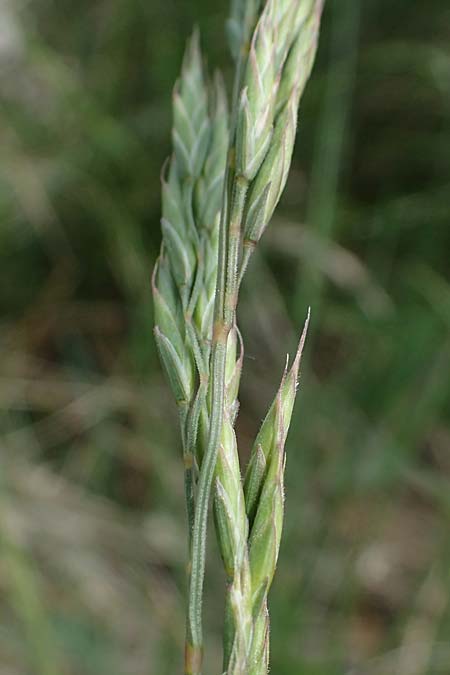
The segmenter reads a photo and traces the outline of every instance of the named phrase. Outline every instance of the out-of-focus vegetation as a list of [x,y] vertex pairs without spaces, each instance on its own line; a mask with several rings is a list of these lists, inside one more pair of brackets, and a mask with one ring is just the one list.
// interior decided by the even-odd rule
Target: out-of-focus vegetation
[[[159,171],[170,146],[170,90],[177,75],[185,40],[197,21],[211,66],[230,67],[223,30],[227,3],[121,0],[2,0],[0,8],[0,675],[169,675],[182,669],[185,526],[182,471],[175,411],[158,363],[153,342],[149,276],[159,244]],[[286,531],[272,597],[272,672],[282,675],[428,675],[450,673],[450,5],[444,0],[413,3],[405,0],[329,0],[324,16],[318,60],[301,109],[297,148],[286,194],[246,280],[240,321],[247,347],[239,426],[241,448],[249,445],[284,366],[283,352],[293,349],[308,303],[312,306],[313,323],[288,450]],[[211,565],[207,583],[208,673],[219,672],[223,581],[211,537]]]

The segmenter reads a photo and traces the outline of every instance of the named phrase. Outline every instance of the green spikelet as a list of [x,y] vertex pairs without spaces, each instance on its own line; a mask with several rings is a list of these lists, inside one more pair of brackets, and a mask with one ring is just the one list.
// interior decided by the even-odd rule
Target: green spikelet
[[254,624],[249,660],[249,675],[266,675],[269,657],[269,617],[267,607],[267,597],[275,572],[282,532],[284,505],[284,480],[285,458],[284,448],[294,405],[300,361],[306,337],[309,321],[308,314],[295,359],[289,371],[284,374],[280,387],[265,419],[254,445],[245,480],[244,490],[250,527],[249,546],[249,556]]
[[[162,251],[154,272],[152,285],[155,307],[156,340],[168,377],[177,400],[186,400],[192,427],[196,427],[201,411],[191,409],[197,394],[196,369],[200,379],[205,379],[212,330],[215,284],[217,271],[218,227],[228,142],[228,118],[225,92],[221,79],[218,75],[212,87],[208,89],[203,70],[198,36],[195,32],[186,50],[180,78],[175,87],[173,97],[173,154],[162,176],[162,216],[161,225],[163,237]],[[185,433],[195,440],[196,433]]]
[[214,511],[216,530],[227,579],[228,587],[226,603],[224,631],[224,649],[223,666],[226,672],[232,675],[244,674],[248,658],[253,630],[250,570],[248,555],[248,539],[249,529],[235,433],[233,426],[237,408],[237,395],[242,366],[243,352],[236,328],[229,333],[225,379],[226,385],[226,405],[221,442],[216,465],[214,504]]
[[288,102],[277,118],[273,134],[271,146],[249,191],[247,201],[246,212],[244,216],[244,226],[243,257],[241,265],[241,275],[244,273],[251,255],[266,227],[280,198],[287,179],[295,140],[297,117],[297,107],[296,92],[294,91]]
[[220,78],[216,78],[214,86],[208,87],[205,77],[199,47],[198,35],[194,34],[186,49],[181,75],[173,94],[173,153],[162,175],[162,215],[161,226],[163,238],[161,254],[156,264],[152,280],[155,314],[155,338],[164,368],[179,408],[185,470],[186,494],[190,539],[193,531],[195,500],[195,485],[203,454],[204,442],[198,432],[207,418],[207,391],[209,348],[212,331],[215,282],[217,272],[218,225],[228,142],[228,118],[225,93]]
[[253,179],[266,153],[270,143],[276,90],[275,51],[275,38],[271,12],[267,5],[258,22],[252,41],[243,80],[243,85],[240,97],[237,122],[236,143],[236,175],[245,177],[249,182]]
[[276,67],[280,75],[275,84],[273,116],[272,123],[273,133],[269,149],[260,164],[248,191],[243,222],[244,236],[244,248],[241,266],[241,278],[244,273],[254,249],[270,220],[283,191],[289,171],[295,140],[299,100],[311,72],[317,47],[319,23],[323,4],[323,0],[309,0],[299,3],[294,3],[287,1],[277,4],[273,16],[274,28],[277,38],[274,56]]
[[200,54],[198,33],[195,33],[189,44],[184,58],[181,77],[174,89],[173,98],[174,123],[173,127],[172,138],[180,179],[187,177],[194,179],[199,176],[203,166],[208,148],[210,131],[210,121],[208,111],[208,92],[203,73],[203,68]]
[[309,312],[308,314],[296,355],[290,370],[285,373],[276,396],[263,422],[254,444],[245,477],[244,487],[247,515],[252,528],[261,497],[261,492],[273,463],[271,464],[273,453],[283,451],[289,427],[295,400],[299,368],[309,323]]

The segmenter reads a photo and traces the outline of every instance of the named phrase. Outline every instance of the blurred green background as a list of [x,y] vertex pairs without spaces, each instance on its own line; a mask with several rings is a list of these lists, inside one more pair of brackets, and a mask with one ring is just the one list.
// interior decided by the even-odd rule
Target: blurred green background
[[[149,276],[159,246],[160,168],[170,149],[171,89],[179,70],[185,41],[195,23],[199,25],[210,68],[222,67],[229,82],[232,73],[223,28],[228,2],[165,0],[1,0],[0,13],[0,675],[167,675],[182,672],[185,540],[183,482],[176,413],[154,350]],[[450,6],[447,0],[328,0],[317,61],[301,107],[298,140],[287,190],[245,282],[239,316],[246,352],[238,432],[243,462],[282,372],[286,352],[292,353],[309,304],[313,317],[297,406],[288,445],[286,529],[272,595],[272,672],[277,675],[429,675],[450,672]],[[206,673],[218,673],[224,578],[211,536],[206,608],[207,636]]]

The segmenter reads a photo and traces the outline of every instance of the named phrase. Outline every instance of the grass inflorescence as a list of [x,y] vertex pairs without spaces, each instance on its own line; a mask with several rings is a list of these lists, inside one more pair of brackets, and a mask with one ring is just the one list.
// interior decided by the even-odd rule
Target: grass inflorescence
[[196,32],[187,47],[180,78],[173,91],[173,151],[163,173],[162,226],[163,242],[153,279],[157,345],[180,412],[189,535],[189,582],[185,663],[185,675],[200,675],[203,649],[202,609],[208,510],[213,492],[215,526],[227,578],[223,670],[230,675],[264,675],[269,669],[269,621],[267,597],[276,567],[283,520],[285,442],[291,417],[307,323],[292,367],[285,372],[280,388],[257,436],[243,481],[234,429],[237,407],[244,346],[235,321],[240,284],[253,252],[269,222],[286,183],[296,134],[298,104],[313,64],[323,0],[234,2],[229,27],[231,47],[236,63],[234,87],[229,115],[223,84],[219,75],[211,84],[205,74]]

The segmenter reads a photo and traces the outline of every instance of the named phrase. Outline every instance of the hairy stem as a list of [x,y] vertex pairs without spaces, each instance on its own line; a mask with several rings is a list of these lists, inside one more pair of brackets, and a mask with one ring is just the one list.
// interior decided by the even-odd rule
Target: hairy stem
[[217,331],[216,329],[212,349],[212,368],[211,377],[212,399],[208,445],[203,459],[201,471],[199,476],[192,543],[192,554],[189,586],[187,642],[191,649],[186,650],[187,656],[195,652],[195,657],[190,663],[186,663],[186,675],[199,675],[201,671],[201,655],[203,647],[202,626],[202,602],[205,562],[208,509],[212,483],[216,461],[223,415],[225,362],[226,358],[226,344],[227,334],[222,325]]
[[246,179],[239,179],[234,181],[229,207],[223,209],[221,217],[219,245],[219,263],[218,268],[210,369],[210,413],[208,441],[202,464],[198,483],[192,542],[191,563],[189,585],[187,638],[185,671],[187,675],[201,675],[201,656],[203,648],[202,607],[206,549],[208,510],[224,415],[226,350],[228,336],[235,321],[237,274],[241,228],[247,185]]

